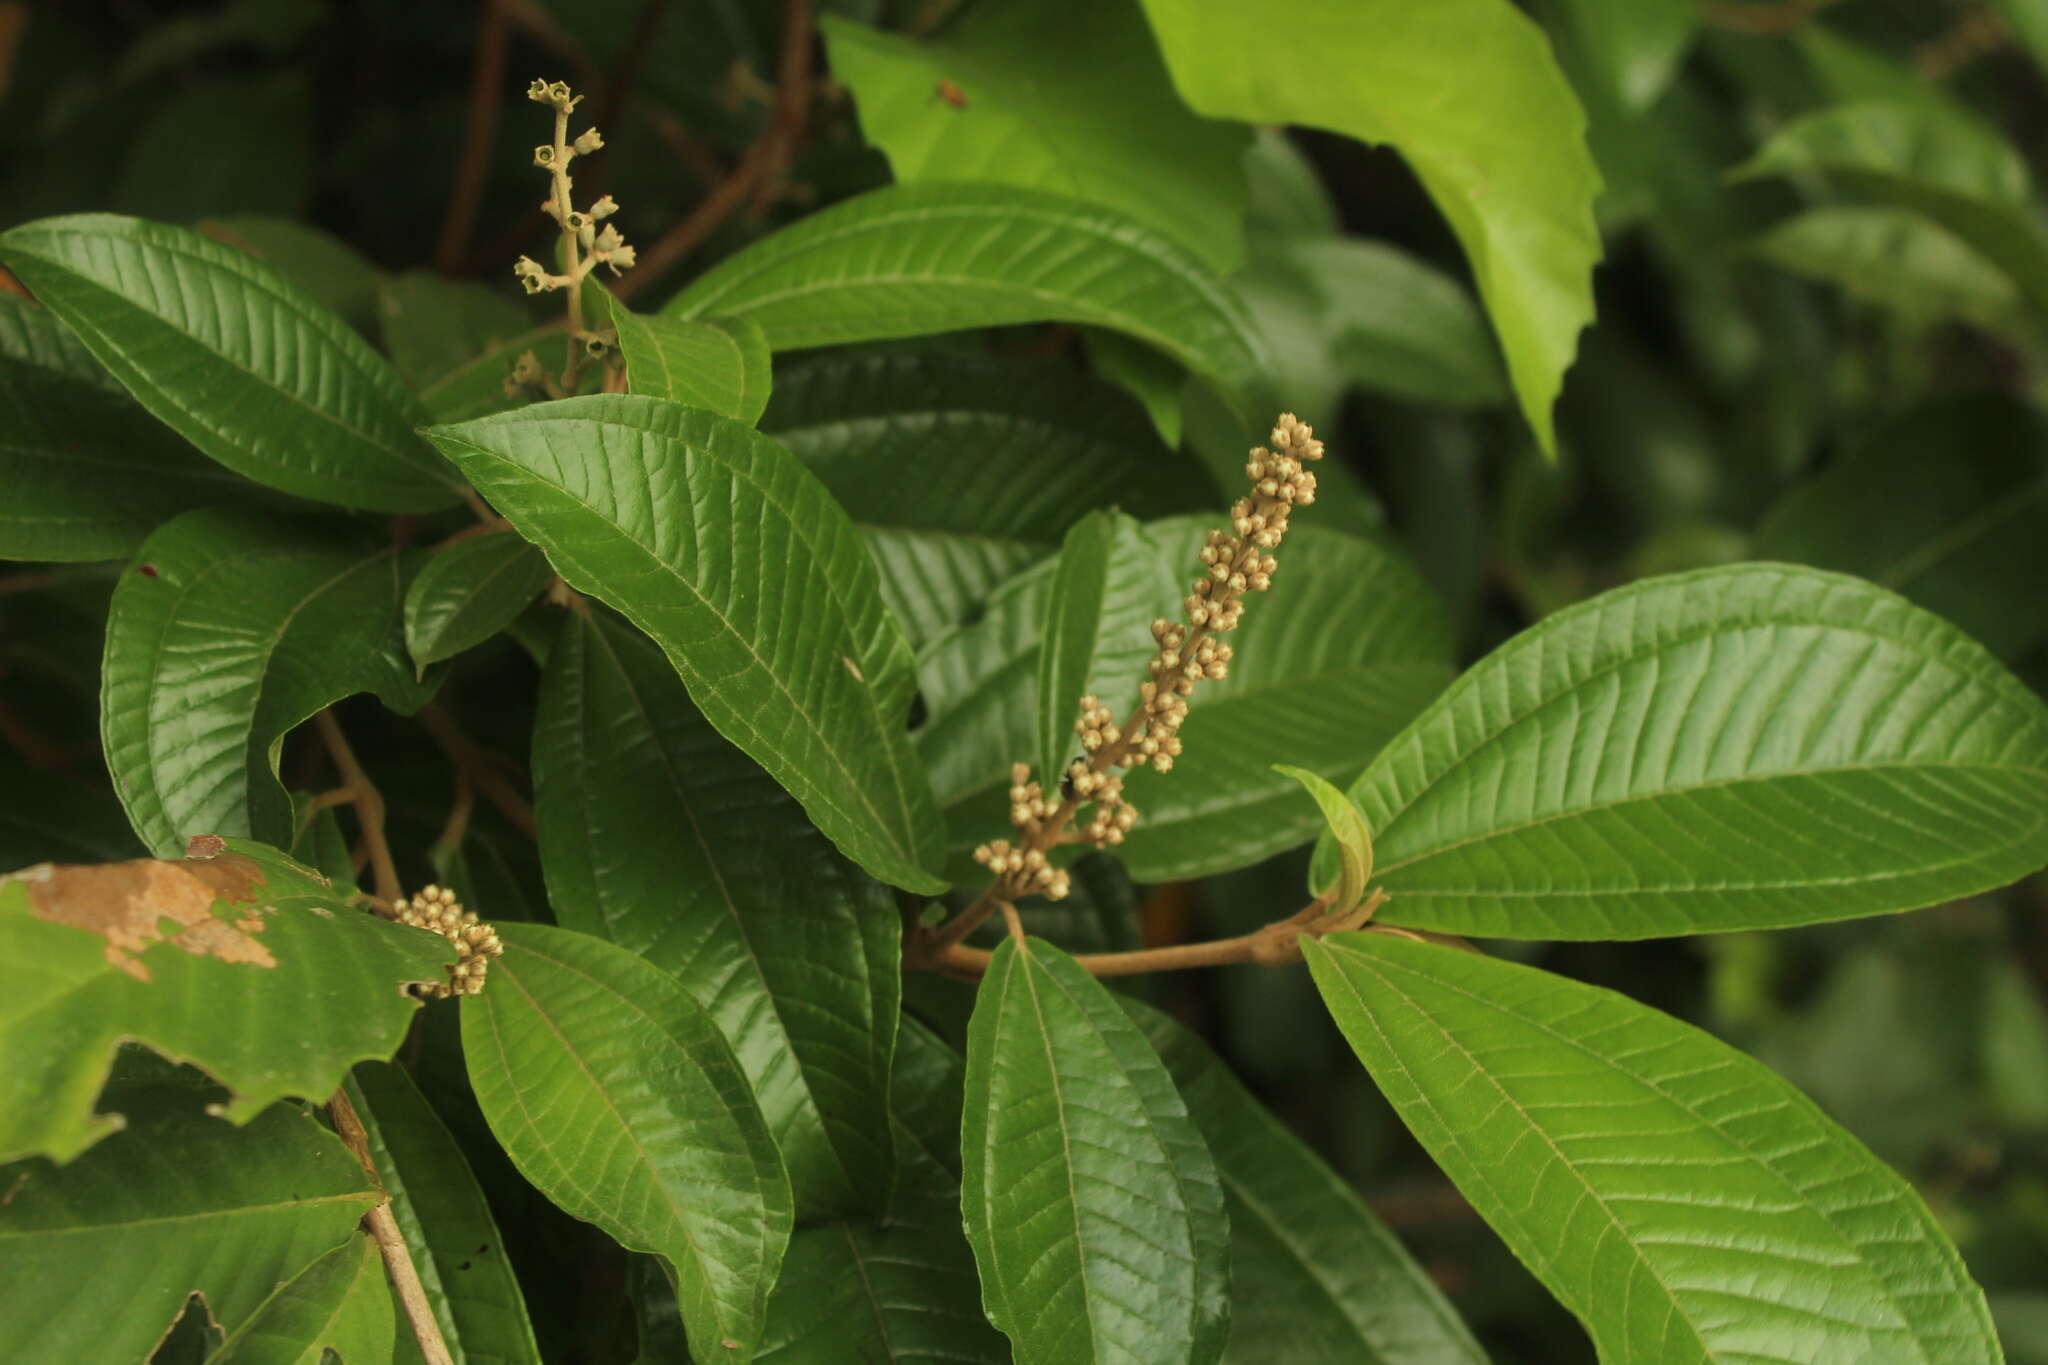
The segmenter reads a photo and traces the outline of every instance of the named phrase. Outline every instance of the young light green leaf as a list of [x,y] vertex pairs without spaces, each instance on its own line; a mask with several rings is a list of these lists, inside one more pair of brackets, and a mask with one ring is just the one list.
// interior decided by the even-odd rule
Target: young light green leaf
[[441,1332],[457,1362],[501,1362],[505,1365],[539,1365],[541,1358],[518,1283],[490,1209],[461,1148],[401,1066],[379,1062],[357,1065],[346,1084],[349,1098],[363,1124],[372,1157]]
[[268,265],[324,307],[364,331],[374,323],[383,273],[370,261],[341,240],[317,228],[285,218],[256,215],[232,215],[207,217],[192,225],[199,233],[236,249]]
[[1326,836],[1336,849],[1338,871],[1334,881],[1316,879],[1310,890],[1317,896],[1330,895],[1329,915],[1347,914],[1364,901],[1374,867],[1371,831],[1356,806],[1344,792],[1310,770],[1284,765],[1274,765],[1275,770],[1298,781],[1315,799],[1328,825]]
[[[1441,0],[1422,6],[1403,0],[1299,0],[1277,5],[1216,5],[1197,0],[1143,0],[1177,87],[1192,109],[1211,117],[1311,126],[1394,147],[1409,162],[1463,245],[1505,352],[1516,395],[1543,448],[1555,449],[1551,410],[1582,329],[1594,315],[1590,272],[1602,253],[1591,206],[1602,185],[1585,143],[1585,118],[1539,27],[1507,0]],[[1421,110],[1457,109],[1456,118],[1424,117]],[[1247,53],[1268,54],[1271,66],[1245,60]]]
[[1155,1046],[1217,1162],[1229,1215],[1232,1255],[1231,1330],[1225,1365],[1249,1365],[1276,1360],[1342,1360],[1404,1365],[1483,1365],[1485,1355],[1437,1286],[1345,1181],[1251,1094],[1201,1040],[1165,1014],[1124,996],[1120,1003]]
[[1588,1328],[1603,1362],[1677,1365],[1767,1354],[1773,1358],[1993,1362],[2002,1359],[1982,1297],[1957,1252],[1913,1189],[1771,1070],[1699,1031],[1620,996],[1535,969],[1388,935],[1336,934],[1303,947],[1318,986],[1340,1027],[1412,1131],[1520,1258]]
[[428,433],[573,586],[621,610],[662,647],[707,719],[799,799],[811,818],[842,851],[880,878],[913,891],[938,891],[939,830],[928,782],[903,730],[915,681],[910,651],[879,597],[873,566],[852,524],[821,485],[781,446],[730,419],[641,396],[609,395],[563,400]]
[[880,188],[814,214],[736,253],[702,275],[663,310],[681,317],[735,314],[759,321],[773,349],[782,350],[1029,322],[1062,321],[1108,327],[1147,343],[1232,390],[1262,369],[1257,339],[1245,314],[1218,277],[1181,244],[1113,210],[1046,192],[996,186],[935,183]]
[[1848,295],[1894,313],[1910,326],[1927,327],[1955,317],[1992,329],[2012,330],[2018,319],[2021,299],[2011,279],[1969,244],[1935,222],[1903,209],[1882,205],[1828,205],[1812,208],[1778,224],[1749,246],[1750,253],[1785,270],[1841,288]]
[[660,315],[638,315],[614,298],[610,310],[626,362],[628,390],[712,411],[753,426],[769,400],[773,364],[767,339],[759,325],[748,318],[681,319]]
[[[0,1208],[0,1322],[6,1323],[9,1365],[76,1365],[83,1362],[146,1359],[196,1292],[205,1295],[205,1312],[230,1332],[248,1321],[275,1289],[327,1252],[362,1241],[355,1224],[379,1198],[355,1158],[308,1114],[287,1105],[272,1106],[243,1129],[163,1104],[130,1110],[130,1127],[65,1166],[39,1158],[1,1169],[0,1180],[12,1195]],[[119,1294],[82,1293],[80,1285],[119,1284]]]
[[1105,988],[1058,949],[1040,940],[1004,940],[979,988],[969,1032],[962,1138],[963,1210],[990,1320],[1009,1337],[1019,1365],[1101,1359],[1203,1365],[1219,1360],[1228,1330],[1229,1231],[1215,1165],[1160,1059]]
[[316,527],[203,509],[168,523],[148,539],[115,590],[109,618],[101,692],[101,729],[107,763],[135,830],[158,856],[175,856],[193,834],[250,835],[280,846],[291,843],[290,801],[276,779],[279,747],[286,732],[335,700],[372,690],[392,709],[410,713],[432,696],[435,686],[418,682],[403,649],[400,620],[407,566],[397,551],[348,545]]
[[380,1365],[392,1359],[395,1319],[391,1292],[376,1244],[368,1235],[358,1235],[317,1259],[292,1278],[281,1283],[209,1361],[216,1365],[315,1365],[336,1356],[348,1364]]
[[380,511],[429,511],[458,501],[458,478],[413,431],[425,414],[392,370],[349,326],[269,268],[233,248],[174,226],[100,213],[34,221],[0,235],[0,258],[147,409],[210,457],[257,482],[305,497]]
[[417,392],[532,329],[527,310],[509,295],[479,282],[451,280],[425,271],[411,271],[384,282],[377,297],[382,341],[397,372]]
[[0,1072],[0,1161],[41,1153],[66,1162],[120,1126],[120,1119],[93,1112],[119,1043],[128,1039],[202,1068],[232,1092],[221,1113],[240,1124],[281,1096],[330,1095],[354,1062],[389,1055],[402,1040],[417,1004],[401,989],[409,983],[441,981],[454,952],[435,936],[367,914],[335,896],[322,878],[261,845],[228,841],[223,852],[184,860],[60,866],[45,863],[0,878],[0,1043],[9,1062]]
[[562,926],[605,937],[672,974],[729,1038],[786,1161],[800,1216],[882,1211],[894,1170],[886,1095],[901,994],[900,917],[887,890],[839,856],[771,777],[711,728],[657,648],[640,635],[599,615],[570,614],[549,656],[534,735],[535,801],[550,902]]
[[421,674],[431,664],[479,645],[507,627],[546,587],[554,574],[540,550],[515,533],[476,535],[444,548],[427,561],[409,586],[403,605],[406,647]]
[[1552,615],[1482,660],[1390,744],[1350,790],[1374,833],[1381,885],[1393,895],[1382,920],[1455,933],[1522,938],[1626,938],[1799,924],[1911,909],[2005,884],[2048,863],[2048,708],[1979,646],[1941,620],[1862,580],[1788,565],[1751,564],[1645,580]]
[[750,1359],[792,1225],[790,1190],[780,1157],[738,1061],[714,1023],[673,978],[639,957],[601,939],[539,925],[504,924],[505,954],[493,963],[485,990],[464,1002],[463,1047],[476,1097],[493,1132],[521,1173],[560,1208],[597,1225],[627,1249],[660,1254],[676,1274],[681,1311],[690,1339]]
[[1174,92],[1140,10],[1129,4],[1097,5],[1080,0],[1043,0],[1031,5],[985,6],[968,11],[936,38],[910,39],[829,15],[822,22],[835,73],[851,87],[864,137],[884,152],[899,183],[971,181],[1047,190],[1108,206],[1191,248],[1220,276],[1242,264],[1246,196],[1242,158],[1249,130],[1192,114]]

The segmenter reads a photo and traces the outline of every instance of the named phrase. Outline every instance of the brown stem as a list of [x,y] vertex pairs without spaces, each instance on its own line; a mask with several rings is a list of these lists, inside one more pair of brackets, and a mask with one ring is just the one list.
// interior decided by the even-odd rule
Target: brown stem
[[320,735],[349,792],[371,868],[376,897],[388,904],[402,898],[402,886],[385,834],[385,805],[381,794],[359,764],[330,709],[318,713],[315,718]]
[[1766,4],[1748,4],[1732,3],[1727,0],[1711,0],[1702,10],[1707,23],[1734,31],[1762,36],[1787,34],[1803,26],[1835,0],[1780,0]]
[[737,166],[711,190],[692,212],[637,256],[637,266],[611,285],[614,295],[629,301],[697,248],[742,203],[767,164],[766,136],[752,144]]
[[462,264],[475,219],[489,157],[494,142],[502,96],[509,21],[504,0],[481,0],[466,135],[433,258],[436,270],[453,274]]
[[388,1274],[427,1365],[453,1365],[453,1359],[421,1283],[408,1246],[390,1208],[390,1202],[370,1151],[367,1134],[343,1087],[334,1094],[327,1107],[337,1133],[384,1196],[363,1217],[364,1226],[378,1246]]
[[755,214],[762,213],[782,183],[804,129],[811,96],[812,31],[813,27],[812,0],[784,0],[777,72],[777,90],[771,125],[772,161],[754,187],[752,209]]
[[435,844],[436,848],[451,853],[459,849],[463,841],[475,800],[475,783],[466,770],[459,767],[454,770],[455,792],[449,814]]
[[530,837],[536,834],[535,817],[530,803],[505,776],[500,765],[504,762],[468,736],[448,709],[438,702],[423,707],[417,716],[433,740],[460,772],[466,774],[478,793],[493,804],[512,823]]

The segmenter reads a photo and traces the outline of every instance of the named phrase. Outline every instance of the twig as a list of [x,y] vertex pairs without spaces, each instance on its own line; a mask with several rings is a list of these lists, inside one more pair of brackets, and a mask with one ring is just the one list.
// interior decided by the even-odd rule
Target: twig
[[385,805],[381,793],[370,780],[356,759],[331,711],[327,708],[314,717],[320,735],[343,780],[343,785],[349,790],[371,869],[377,898],[387,903],[394,903],[403,896],[402,886],[385,834]]
[[494,143],[502,97],[509,21],[505,0],[482,0],[466,134],[433,259],[437,270],[453,274],[461,265],[474,224],[489,155]]
[[530,837],[535,836],[537,827],[531,804],[504,775],[499,766],[503,761],[480,745],[463,731],[453,714],[436,701],[421,708],[418,718],[436,744],[459,770],[467,775],[478,793],[493,804],[512,823]]
[[327,1107],[337,1133],[379,1189],[381,1200],[364,1215],[362,1222],[377,1245],[401,1305],[412,1328],[426,1365],[453,1365],[453,1359],[421,1283],[408,1246],[390,1208],[390,1200],[371,1154],[367,1134],[343,1087],[334,1094]]
[[454,799],[442,830],[435,842],[435,849],[451,854],[458,850],[463,842],[475,799],[475,781],[464,768],[456,767],[454,771]]
[[1767,4],[1748,4],[1732,3],[1727,0],[1710,0],[1702,12],[1706,21],[1718,27],[1759,36],[1788,34],[1803,26],[1836,0],[1780,0]]
[[754,187],[752,210],[757,216],[764,211],[776,191],[780,189],[804,128],[811,95],[812,29],[812,0],[784,0],[777,71],[776,98],[771,123],[772,160]]
[[628,301],[694,251],[746,198],[769,161],[766,135],[747,149],[739,164],[706,195],[689,215],[639,254],[639,265],[610,286],[614,295]]

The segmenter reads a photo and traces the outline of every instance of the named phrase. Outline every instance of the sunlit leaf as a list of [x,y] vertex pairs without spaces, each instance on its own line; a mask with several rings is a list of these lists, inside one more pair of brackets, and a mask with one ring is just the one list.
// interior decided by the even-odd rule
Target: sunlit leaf
[[612,316],[627,365],[628,390],[712,411],[750,425],[756,422],[770,399],[771,359],[767,340],[758,324],[744,318],[680,319],[659,315],[637,315],[613,299]]

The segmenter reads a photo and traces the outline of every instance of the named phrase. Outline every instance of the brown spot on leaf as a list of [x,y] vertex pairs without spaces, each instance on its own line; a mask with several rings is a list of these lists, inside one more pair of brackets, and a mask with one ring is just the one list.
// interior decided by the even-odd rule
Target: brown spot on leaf
[[162,940],[183,951],[235,963],[274,968],[276,959],[256,937],[265,927],[261,914],[252,912],[231,921],[214,913],[215,903],[240,904],[252,901],[264,879],[258,865],[238,855],[219,855],[203,861],[140,860],[102,865],[46,865],[18,874],[26,886],[30,911],[45,920],[97,933],[105,939],[107,963],[146,983],[152,976],[137,956]]
[[865,683],[864,676],[854,660],[849,657],[842,656],[842,663],[846,669],[856,681]]
[[955,109],[965,108],[968,102],[965,92],[951,79],[940,80],[936,88],[936,93],[940,99]]
[[159,572],[156,566],[150,563],[138,564],[138,572],[147,577],[154,578],[158,577]]
[[226,850],[224,837],[217,835],[210,834],[193,836],[188,841],[186,852],[188,859],[214,859]]

